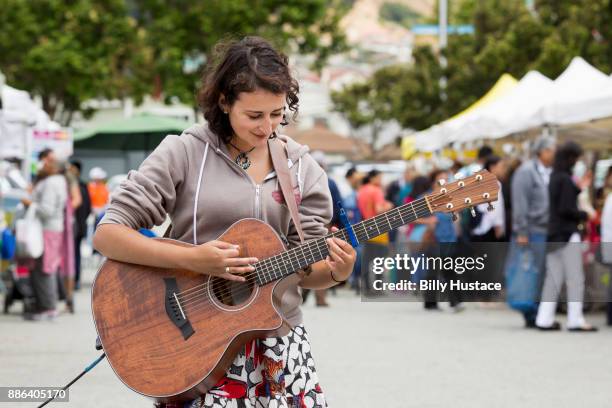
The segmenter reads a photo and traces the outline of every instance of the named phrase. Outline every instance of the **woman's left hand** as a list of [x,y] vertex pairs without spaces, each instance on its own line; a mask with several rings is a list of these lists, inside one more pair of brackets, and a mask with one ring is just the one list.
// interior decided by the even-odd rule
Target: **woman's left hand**
[[[348,279],[353,270],[356,258],[356,251],[349,243],[341,239],[333,237],[327,240],[329,251],[329,255],[326,257],[325,262],[331,270],[333,276],[336,280],[343,281]],[[332,227],[332,232],[339,230],[335,227]]]

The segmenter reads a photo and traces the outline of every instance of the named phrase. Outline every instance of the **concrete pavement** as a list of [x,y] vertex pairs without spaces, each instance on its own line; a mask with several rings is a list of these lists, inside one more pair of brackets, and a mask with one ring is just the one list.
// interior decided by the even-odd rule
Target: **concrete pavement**
[[[546,333],[523,329],[518,315],[504,308],[483,308],[471,303],[461,314],[424,311],[419,303],[363,303],[349,291],[340,289],[337,296],[330,296],[331,308],[316,308],[309,302],[305,307],[305,321],[322,386],[331,408],[366,407],[492,407],[583,407],[597,408],[611,407],[612,401],[612,329],[604,326],[603,315],[588,315],[588,320],[600,327],[600,333],[580,334],[564,332]],[[61,386],[68,382],[100,354],[94,347],[95,333],[90,312],[89,292],[93,271],[85,273],[85,287],[77,295],[77,315],[62,314],[55,322],[25,322],[18,313],[20,305],[14,306],[12,315],[0,317],[0,386]],[[128,390],[115,376],[107,362],[103,361],[71,388],[70,403],[52,403],[47,407],[152,407],[151,401]],[[9,404],[0,402],[0,407],[36,407],[36,403]]]

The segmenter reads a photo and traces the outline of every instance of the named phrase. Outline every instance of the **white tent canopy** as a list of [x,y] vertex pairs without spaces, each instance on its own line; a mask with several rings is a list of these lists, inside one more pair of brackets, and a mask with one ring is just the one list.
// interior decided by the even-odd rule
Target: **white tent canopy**
[[561,75],[554,82],[537,71],[531,71],[523,77],[515,88],[486,106],[481,107],[454,120],[448,120],[417,134],[417,149],[423,151],[432,151],[454,142],[466,142],[482,139],[494,139],[548,125],[564,127],[573,126],[580,126],[599,119],[612,118],[612,77],[598,70],[580,57],[575,57]]
[[504,96],[485,107],[448,138],[450,142],[465,142],[487,137],[492,138],[498,138],[525,128],[537,127],[541,122],[541,115],[540,110],[552,91],[553,81],[536,71],[530,71],[521,79],[516,87]]
[[481,111],[498,99],[511,92],[517,85],[517,80],[508,74],[503,74],[489,91],[477,101],[460,113],[444,121],[425,130],[418,132],[415,136],[415,146],[418,150],[425,151],[433,151],[438,149],[449,143],[449,137],[454,134],[468,123],[478,117]]
[[579,123],[612,116],[612,79],[579,57],[575,57],[563,73],[555,80],[553,93],[549,102],[543,109],[545,123],[560,125]]

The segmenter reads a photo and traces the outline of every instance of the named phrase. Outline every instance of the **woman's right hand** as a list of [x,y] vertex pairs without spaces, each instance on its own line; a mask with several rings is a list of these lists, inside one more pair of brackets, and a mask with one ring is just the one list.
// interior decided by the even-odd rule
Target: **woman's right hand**
[[252,265],[258,262],[258,259],[253,257],[239,258],[239,246],[225,242],[214,240],[201,245],[195,246],[189,249],[189,255],[185,260],[185,268],[198,273],[214,276],[234,281],[243,282],[247,280],[244,277],[239,275],[255,271],[255,269]]

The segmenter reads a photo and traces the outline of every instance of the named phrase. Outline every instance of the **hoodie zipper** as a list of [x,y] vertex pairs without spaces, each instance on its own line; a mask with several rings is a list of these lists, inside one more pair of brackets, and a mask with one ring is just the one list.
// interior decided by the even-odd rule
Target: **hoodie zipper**
[[261,219],[260,215],[260,197],[261,185],[257,184],[254,186],[256,187],[255,204],[255,218],[260,219]]
[[[251,182],[255,187],[255,200],[254,204],[255,206],[254,217],[257,219],[261,219],[261,203],[260,205],[261,200],[260,198],[262,185],[253,183],[253,181],[246,172],[238,170],[240,174]],[[232,166],[236,165],[234,161],[222,151],[217,147],[217,152],[229,162]]]

